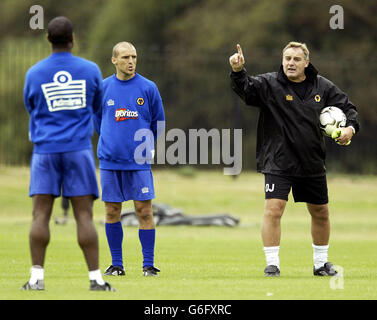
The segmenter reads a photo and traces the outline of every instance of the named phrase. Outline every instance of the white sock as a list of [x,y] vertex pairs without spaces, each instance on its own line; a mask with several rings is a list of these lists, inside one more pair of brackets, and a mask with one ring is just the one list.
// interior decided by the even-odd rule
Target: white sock
[[264,247],[265,257],[266,255],[266,261],[267,265],[274,265],[278,267],[280,270],[279,252],[280,246],[272,246],[270,247]]
[[39,280],[43,280],[44,278],[44,271],[43,267],[42,267],[38,265],[35,265],[30,268],[31,276],[29,282],[30,284],[34,284]]
[[313,260],[315,269],[321,268],[327,261],[328,263],[328,251],[329,245],[319,246],[312,244],[313,250]]
[[89,271],[89,279],[92,280],[96,280],[98,284],[102,285],[106,283],[105,282],[102,277],[102,275],[100,269],[96,269],[98,270]]

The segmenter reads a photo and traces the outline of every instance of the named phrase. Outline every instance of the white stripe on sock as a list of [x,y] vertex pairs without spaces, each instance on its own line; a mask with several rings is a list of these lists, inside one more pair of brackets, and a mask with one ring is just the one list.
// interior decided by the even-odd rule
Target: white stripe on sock
[[315,269],[321,268],[327,261],[328,263],[328,251],[329,245],[319,246],[312,244],[313,250],[313,260]]
[[31,276],[29,282],[30,284],[34,284],[39,280],[43,280],[44,278],[44,271],[43,267],[42,267],[38,265],[35,265],[30,268]]
[[267,265],[274,265],[278,267],[280,270],[279,252],[280,246],[272,246],[270,247],[264,247],[265,257],[266,255],[266,261]]
[[96,280],[98,284],[103,285],[105,282],[102,277],[102,275],[100,269],[96,269],[98,270],[89,271],[89,279],[92,280]]

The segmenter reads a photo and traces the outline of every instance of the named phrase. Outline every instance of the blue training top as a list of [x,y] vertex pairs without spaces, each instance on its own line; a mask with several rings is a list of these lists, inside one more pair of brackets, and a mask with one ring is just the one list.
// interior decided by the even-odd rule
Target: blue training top
[[101,71],[95,63],[73,55],[69,52],[61,52],[52,54],[31,67],[26,73],[24,91],[24,99],[25,105],[30,115],[29,130],[30,139],[34,144],[34,153],[55,153],[75,151],[92,148],[91,137],[93,133],[93,126],[92,117],[93,113],[100,109],[102,97],[102,78]]
[[99,137],[98,148],[97,153],[101,169],[114,170],[147,170],[151,168],[151,161],[154,155],[154,142],[159,134],[163,131],[165,122],[164,111],[161,96],[155,83],[136,73],[134,77],[129,80],[119,80],[115,74],[107,78],[103,82],[103,87],[104,91],[102,103],[102,111],[95,115],[95,127],[100,136]]

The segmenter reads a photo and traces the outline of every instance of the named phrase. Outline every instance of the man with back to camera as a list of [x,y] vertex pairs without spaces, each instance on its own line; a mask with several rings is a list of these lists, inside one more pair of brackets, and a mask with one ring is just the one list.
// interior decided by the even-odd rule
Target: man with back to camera
[[102,75],[97,65],[90,61],[72,55],[73,39],[73,25],[66,17],[55,17],[48,25],[48,40],[52,46],[52,54],[29,69],[26,74],[24,90],[24,100],[26,108],[30,115],[29,132],[30,138],[34,145],[30,168],[30,188],[29,193],[33,201],[33,220],[30,232],[30,247],[32,263],[30,280],[20,289],[27,290],[44,290],[44,264],[46,251],[50,236],[49,225],[55,197],[59,197],[63,188],[63,196],[70,199],[77,226],[77,237],[89,271],[90,291],[115,291],[109,284],[103,280],[99,267],[98,236],[92,220],[93,200],[99,197],[91,139],[93,131],[92,115],[100,106],[102,95]]
[[158,122],[162,125],[158,128],[163,128],[165,119],[162,100],[157,87],[153,82],[136,73],[137,53],[135,48],[130,42],[120,42],[114,46],[111,59],[116,69],[116,73],[103,81],[104,92],[102,106],[102,110],[95,115],[95,127],[99,135],[98,148],[97,152],[100,164],[100,172],[102,192],[102,199],[105,203],[106,217],[105,222],[106,234],[112,258],[112,264],[105,270],[105,275],[121,276],[125,275],[122,250],[123,236],[123,230],[121,222],[121,210],[123,201],[133,200],[136,215],[139,222],[139,235],[143,256],[143,276],[156,276],[160,270],[154,266],[155,226],[153,218],[152,201],[154,197],[154,185],[150,162],[139,161],[142,155],[137,156],[137,150],[141,143],[136,138],[137,132],[145,130],[150,133],[149,146],[146,151],[145,157],[150,160],[154,157],[154,140],[156,142]]
[[291,42],[283,49],[282,64],[279,71],[253,76],[248,76],[244,67],[245,62],[241,47],[237,44],[237,52],[229,58],[232,71],[230,75],[232,89],[249,105],[256,106],[260,110],[257,133],[257,171],[265,175],[265,205],[261,231],[267,265],[264,271],[265,276],[280,276],[279,254],[281,233],[281,220],[291,188],[295,202],[306,202],[311,218],[311,228],[314,266],[313,271],[314,276],[333,276],[337,274],[332,263],[328,261],[328,253],[330,229],[325,161],[325,141],[319,126],[319,114],[323,107],[335,106],[343,110],[347,118],[346,127],[341,129],[341,134],[337,139],[338,144],[346,145],[359,130],[358,116],[356,108],[342,91],[329,80],[319,75],[309,60],[309,51],[305,43]]

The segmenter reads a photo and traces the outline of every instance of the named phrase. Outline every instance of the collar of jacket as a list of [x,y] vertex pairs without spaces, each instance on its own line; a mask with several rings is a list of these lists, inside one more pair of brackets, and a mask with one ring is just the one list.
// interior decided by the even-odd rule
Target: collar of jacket
[[[306,67],[305,71],[306,79],[311,82],[314,82],[318,74],[318,72],[316,68],[310,63],[309,63],[308,67]],[[289,83],[289,81],[283,70],[283,66],[281,65],[279,69],[277,78],[278,80],[279,81],[283,83]]]

